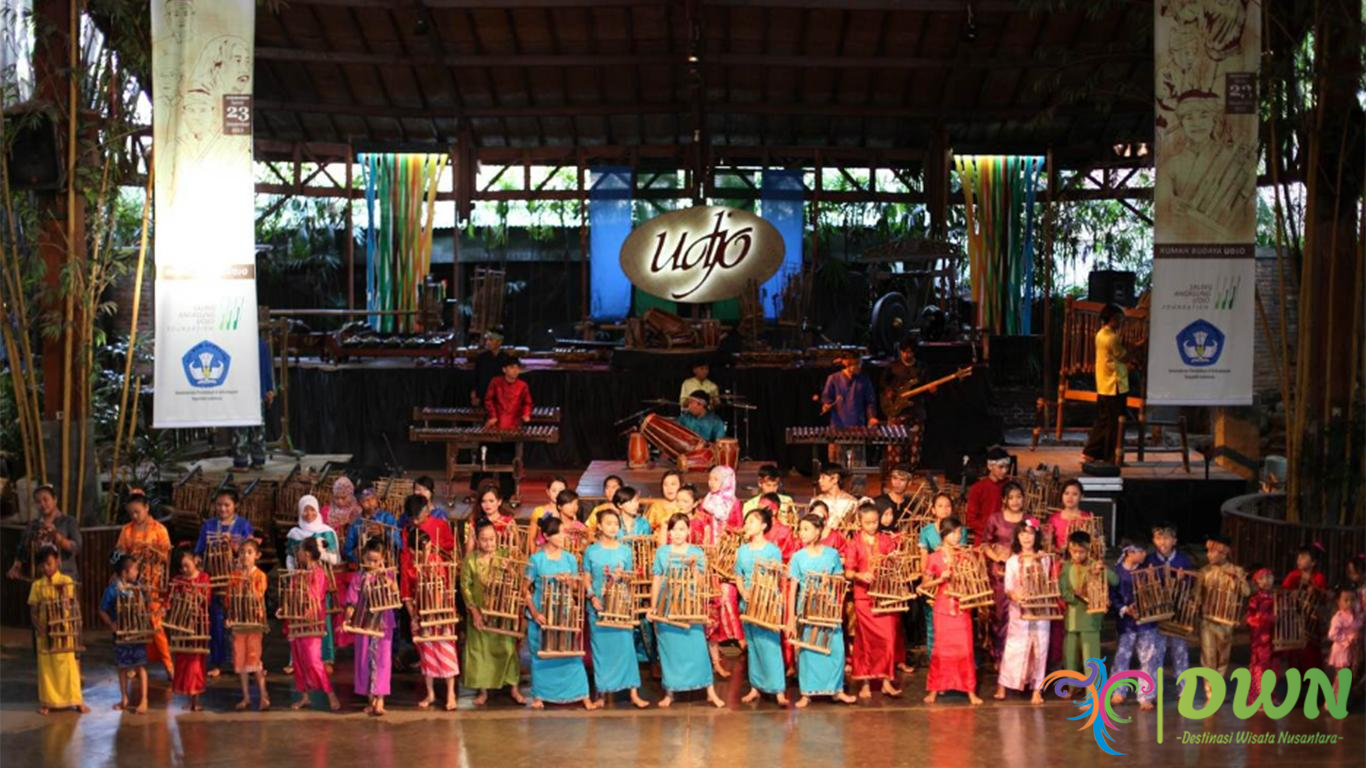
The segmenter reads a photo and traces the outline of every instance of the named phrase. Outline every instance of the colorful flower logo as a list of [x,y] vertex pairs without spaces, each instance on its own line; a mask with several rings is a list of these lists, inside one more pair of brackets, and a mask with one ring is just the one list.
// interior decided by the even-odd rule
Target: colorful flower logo
[[1087,692],[1087,696],[1073,704],[1084,711],[1068,719],[1075,720],[1084,720],[1079,730],[1089,727],[1099,747],[1108,754],[1119,756],[1124,754],[1110,746],[1113,739],[1109,729],[1131,721],[1127,718],[1121,718],[1111,708],[1110,697],[1128,687],[1132,692],[1146,694],[1155,691],[1154,680],[1147,674],[1140,671],[1124,671],[1111,678],[1107,676],[1104,659],[1086,659],[1084,667],[1089,671],[1089,676],[1070,670],[1060,670],[1047,676],[1044,681],[1045,686],[1054,683],[1054,694],[1060,697],[1068,696],[1068,688],[1082,688]]

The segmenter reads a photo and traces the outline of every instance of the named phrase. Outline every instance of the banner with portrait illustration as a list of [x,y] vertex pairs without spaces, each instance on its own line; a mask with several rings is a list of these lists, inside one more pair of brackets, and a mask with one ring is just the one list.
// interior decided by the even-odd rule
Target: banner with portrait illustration
[[256,305],[252,139],[252,91],[255,0],[151,0],[153,123],[155,175],[155,366],[154,427],[256,426],[262,423]]
[[1155,242],[1146,395],[1148,403],[1178,405],[1240,405],[1251,403],[1254,344],[1256,184],[1258,141],[1257,83],[1260,51],[1261,4],[1255,0],[1159,0],[1155,4]]

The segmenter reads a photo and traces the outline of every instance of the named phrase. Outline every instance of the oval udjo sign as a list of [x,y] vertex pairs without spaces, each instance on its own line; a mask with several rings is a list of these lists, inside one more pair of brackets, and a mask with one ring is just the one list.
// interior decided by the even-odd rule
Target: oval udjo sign
[[622,268],[635,286],[657,297],[693,303],[704,303],[740,296],[747,279],[762,283],[776,273],[785,258],[785,243],[776,228],[760,217],[742,210],[716,206],[699,206],[661,215],[644,223],[631,233],[622,246],[620,258]]

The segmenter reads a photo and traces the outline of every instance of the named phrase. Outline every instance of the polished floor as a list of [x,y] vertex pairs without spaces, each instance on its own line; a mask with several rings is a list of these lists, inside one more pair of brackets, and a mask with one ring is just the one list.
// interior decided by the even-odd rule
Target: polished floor
[[[236,678],[216,680],[207,697],[208,712],[187,713],[183,700],[170,700],[162,672],[152,672],[151,712],[141,716],[112,711],[117,695],[107,648],[97,644],[87,653],[85,687],[91,714],[56,713],[43,718],[34,711],[34,670],[24,633],[5,629],[0,657],[0,766],[288,765],[297,768],[492,766],[612,765],[617,766],[855,766],[912,765],[1011,768],[1133,760],[1143,766],[1230,765],[1361,766],[1366,755],[1366,716],[1359,705],[1341,722],[1323,714],[1312,722],[1299,713],[1276,723],[1261,715],[1240,722],[1227,707],[1206,721],[1181,720],[1172,697],[1165,708],[1165,743],[1156,744],[1156,716],[1128,706],[1119,711],[1133,720],[1113,731],[1114,746],[1126,756],[1114,758],[1099,751],[1089,730],[1078,732],[1071,704],[1049,697],[1049,704],[1034,708],[1021,698],[972,708],[961,696],[946,696],[936,706],[922,704],[924,670],[906,679],[906,695],[897,701],[880,697],[851,707],[816,701],[806,710],[782,709],[770,700],[756,705],[739,704],[745,684],[720,684],[729,708],[716,711],[695,695],[666,710],[635,711],[621,701],[607,711],[588,713],[573,707],[532,713],[499,696],[485,709],[475,710],[466,691],[455,713],[416,710],[419,683],[409,675],[397,678],[388,716],[377,720],[361,713],[359,700],[347,700],[347,712],[288,711],[288,679],[277,672],[271,680],[272,712],[234,712]],[[1327,734],[1335,744],[1182,745],[1183,735],[1246,733]],[[342,692],[349,691],[348,663],[336,670]],[[744,674],[740,658],[729,658],[736,680]],[[282,659],[269,658],[276,671]]]

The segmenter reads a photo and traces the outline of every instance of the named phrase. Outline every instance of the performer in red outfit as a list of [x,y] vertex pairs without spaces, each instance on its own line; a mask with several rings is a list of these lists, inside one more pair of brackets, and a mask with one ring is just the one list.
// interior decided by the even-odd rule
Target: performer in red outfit
[[[733,469],[720,464],[712,469],[708,478],[709,491],[699,506],[691,524],[691,543],[704,547],[710,547],[719,543],[724,536],[743,530],[742,504],[735,494],[735,474]],[[722,581],[720,594],[709,602],[711,620],[707,626],[706,634],[715,675],[724,679],[731,675],[720,664],[719,643],[734,640],[745,646],[743,626],[739,619],[738,593],[733,582]]]
[[1297,555],[1296,570],[1287,575],[1280,586],[1287,590],[1312,590],[1313,594],[1303,602],[1311,601],[1319,609],[1311,619],[1307,617],[1305,630],[1309,642],[1302,649],[1285,652],[1286,666],[1303,672],[1323,666],[1322,639],[1325,635],[1322,625],[1324,609],[1323,605],[1328,586],[1323,573],[1317,569],[1322,553],[1322,546],[1316,543],[1301,546]]
[[1261,568],[1254,575],[1252,580],[1256,590],[1249,598],[1246,617],[1250,632],[1250,658],[1248,668],[1251,675],[1249,702],[1255,701],[1260,691],[1262,673],[1270,668],[1279,672],[1274,652],[1273,635],[1275,625],[1274,577],[1271,569]]
[[966,513],[966,525],[972,533],[974,541],[983,541],[988,519],[1002,507],[1002,493],[1010,467],[1010,456],[1004,449],[997,447],[988,451],[987,458],[988,474],[975,482],[969,489]]
[[875,504],[866,501],[858,510],[860,530],[851,537],[845,551],[846,571],[853,579],[853,602],[856,620],[852,649],[852,676],[862,684],[858,697],[865,700],[871,697],[870,684],[872,680],[881,680],[881,691],[885,696],[898,697],[902,692],[895,687],[897,639],[900,616],[896,613],[874,613],[874,599],[867,593],[874,577],[875,557],[889,554],[896,549],[895,539],[878,531],[880,512]]
[[[517,430],[531,418],[533,404],[528,384],[519,378],[521,371],[521,363],[516,357],[506,357],[502,364],[502,376],[490,381],[484,397],[484,404],[487,416],[485,430]],[[495,464],[511,464],[515,448],[509,443],[488,445],[486,461]],[[497,475],[501,495],[506,499],[516,496],[516,486],[511,473],[502,472]],[[472,476],[472,486],[476,488],[488,474],[475,472]]]
[[940,521],[939,529],[943,545],[930,555],[926,568],[924,588],[933,589],[936,595],[933,609],[934,637],[930,666],[926,681],[928,692],[924,702],[934,704],[940,692],[955,690],[966,692],[971,703],[978,706],[983,702],[976,694],[976,673],[973,661],[973,621],[971,609],[960,609],[957,599],[947,594],[948,583],[951,577],[956,554],[960,549],[962,531],[959,519],[952,515]]

